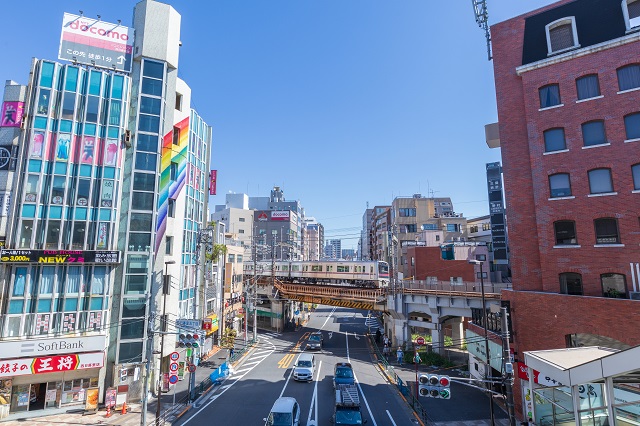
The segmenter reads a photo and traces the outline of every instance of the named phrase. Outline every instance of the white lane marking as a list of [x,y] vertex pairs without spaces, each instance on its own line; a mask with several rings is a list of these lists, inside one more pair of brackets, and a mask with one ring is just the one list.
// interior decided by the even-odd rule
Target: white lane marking
[[393,426],[397,426],[390,413],[387,409],[386,412],[390,420],[393,425]]
[[288,376],[286,381],[279,396],[280,398],[283,395],[287,385],[288,384],[290,379],[291,379],[292,375],[294,369],[292,367],[290,370],[289,376]]
[[[187,424],[201,412],[207,407],[213,403],[217,398],[223,394],[239,381],[244,376],[233,379],[235,379],[232,383],[223,385],[220,387],[216,394],[211,396],[209,401],[204,404],[198,409],[194,412],[192,416],[187,419],[182,424],[183,426]],[[270,341],[265,343],[273,346],[275,352],[275,347]],[[251,369],[247,371],[247,373],[256,367],[258,364],[254,365]]]
[[268,355],[272,353],[274,351],[270,350],[268,350],[264,351],[255,352],[252,354],[252,358],[259,357],[263,355],[261,354],[266,354]]
[[315,423],[313,424],[317,424],[318,414],[318,395],[317,390],[322,362],[321,360],[318,365],[317,377],[316,377],[312,399],[310,404],[309,413],[307,421],[307,425],[310,425],[312,414],[312,408],[316,407],[314,411],[315,413],[315,420],[314,418]]
[[325,321],[320,329],[320,330],[324,329],[324,328],[328,321],[332,316],[334,313],[336,309],[336,307],[334,307],[331,312],[327,317]]
[[[354,380],[364,401],[374,426],[377,426],[377,424],[369,406],[368,402],[361,387],[356,375],[355,370],[354,373]],[[348,362],[350,363],[349,349],[348,338],[348,332],[346,332],[345,335],[346,340],[347,356]],[[355,332],[353,336],[357,336]]]

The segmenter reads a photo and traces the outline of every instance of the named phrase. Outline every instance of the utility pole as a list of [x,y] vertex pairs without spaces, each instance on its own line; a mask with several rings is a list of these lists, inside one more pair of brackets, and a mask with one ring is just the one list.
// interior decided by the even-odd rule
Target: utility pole
[[510,426],[516,426],[516,422],[514,410],[514,397],[512,385],[513,381],[513,366],[510,359],[509,335],[508,322],[508,317],[507,308],[503,306],[501,309],[501,325],[502,333],[503,351],[504,369],[503,367],[504,374],[503,378],[505,386],[507,411],[509,416]]

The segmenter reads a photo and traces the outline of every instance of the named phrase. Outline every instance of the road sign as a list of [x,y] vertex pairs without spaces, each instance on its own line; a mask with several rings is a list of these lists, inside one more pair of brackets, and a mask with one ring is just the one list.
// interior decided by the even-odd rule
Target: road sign
[[170,360],[173,361],[177,361],[179,359],[180,355],[178,352],[172,352],[170,355]]
[[175,374],[178,370],[179,366],[177,362],[172,362],[170,365],[170,371]]
[[189,364],[188,371],[191,373],[195,373],[196,371],[196,365],[194,364]]
[[174,375],[171,375],[169,378],[169,383],[172,384],[176,384],[178,381],[178,376]]
[[416,338],[416,344],[419,345],[423,345],[425,344],[425,340],[424,337],[420,336]]

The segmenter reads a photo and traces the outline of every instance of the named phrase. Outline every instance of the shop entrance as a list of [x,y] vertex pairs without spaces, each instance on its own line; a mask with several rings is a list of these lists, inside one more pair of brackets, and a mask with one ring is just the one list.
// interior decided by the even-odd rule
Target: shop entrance
[[45,408],[45,399],[46,393],[47,383],[39,383],[31,385],[29,401],[29,411],[40,410]]

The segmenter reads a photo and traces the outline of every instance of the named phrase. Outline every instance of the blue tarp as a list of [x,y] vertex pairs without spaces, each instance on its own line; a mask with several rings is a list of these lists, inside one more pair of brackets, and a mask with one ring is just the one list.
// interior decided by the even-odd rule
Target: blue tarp
[[229,366],[227,362],[225,362],[210,374],[210,378],[212,382],[220,381],[222,379],[228,376],[230,372],[229,371]]

